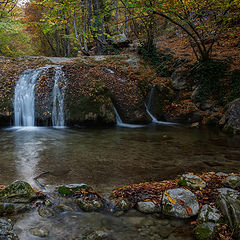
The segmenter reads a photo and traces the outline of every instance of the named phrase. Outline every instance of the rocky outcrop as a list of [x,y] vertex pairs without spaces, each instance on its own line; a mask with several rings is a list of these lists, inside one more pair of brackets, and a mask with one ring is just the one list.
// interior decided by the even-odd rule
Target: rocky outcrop
[[220,125],[222,125],[224,130],[228,132],[235,133],[239,133],[240,131],[240,98],[237,99],[230,103],[225,107],[225,112],[221,120],[220,121]]
[[232,231],[237,238],[238,239],[240,239],[240,194],[238,191],[228,188],[222,188],[218,190],[219,194],[217,201],[217,205],[228,222]]

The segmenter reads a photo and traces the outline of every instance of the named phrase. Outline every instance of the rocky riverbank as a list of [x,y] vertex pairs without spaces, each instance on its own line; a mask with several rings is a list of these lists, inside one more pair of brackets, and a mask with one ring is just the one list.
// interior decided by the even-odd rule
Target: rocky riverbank
[[[114,190],[109,199],[93,190],[90,186],[83,184],[72,184],[60,186],[49,192],[41,192],[32,188],[27,182],[16,181],[8,186],[1,186],[0,197],[0,239],[38,239],[42,238],[49,239],[89,239],[96,240],[102,239],[107,240],[112,239],[135,239],[134,235],[138,239],[151,239],[155,240],[162,239],[191,239],[195,238],[200,240],[219,239],[240,239],[240,174],[230,174],[209,172],[197,176],[191,173],[183,174],[176,179],[159,182],[136,184],[121,187]],[[57,223],[65,220],[69,221],[65,226],[61,226],[61,234],[57,232],[60,230]],[[85,230],[78,230],[85,227]],[[75,238],[68,231],[72,232]]]
[[[67,79],[66,83],[65,98],[65,115],[67,126],[78,125],[114,125],[116,120],[113,105],[116,109],[124,123],[143,124],[151,123],[152,119],[146,110],[146,105],[153,116],[162,121],[167,121],[192,125],[194,127],[199,127],[202,125],[220,126],[226,131],[232,133],[238,133],[240,129],[239,124],[240,115],[239,106],[240,99],[236,99],[238,95],[232,95],[228,92],[224,93],[225,100],[221,102],[211,99],[203,98],[204,88],[198,86],[199,73],[193,72],[194,67],[189,65],[181,58],[173,58],[168,75],[163,77],[156,73],[152,66],[135,55],[125,54],[126,55],[101,56],[70,58],[26,57],[17,59],[7,58],[0,58],[0,126],[8,126],[12,124],[14,115],[13,110],[13,104],[14,88],[19,77],[22,72],[27,69],[34,69],[48,65],[48,67],[36,83],[35,95],[35,114],[38,125],[47,125],[51,123],[52,94],[54,83],[54,65],[62,65],[64,73]],[[238,70],[234,70],[227,75],[230,79],[234,85],[238,80],[240,75]],[[177,67],[173,69],[175,62],[182,63]],[[164,67],[169,67],[169,63],[165,66],[163,61]],[[168,56],[164,52],[163,56]],[[234,99],[233,103],[229,99]]]

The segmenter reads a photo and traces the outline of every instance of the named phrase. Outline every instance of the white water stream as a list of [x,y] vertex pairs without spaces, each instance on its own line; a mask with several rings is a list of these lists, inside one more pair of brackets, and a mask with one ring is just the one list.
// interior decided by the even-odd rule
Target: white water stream
[[[65,122],[64,115],[64,103],[65,77],[61,66],[55,66],[49,66],[43,67],[36,69],[30,69],[23,72],[20,77],[17,83],[15,88],[14,103],[14,125],[17,127],[23,126],[26,127],[30,127],[35,126],[35,89],[37,81],[41,76],[44,70],[51,68],[55,68],[54,85],[53,92],[52,123],[53,127],[63,127]],[[64,86],[60,88],[59,85],[63,82]]]

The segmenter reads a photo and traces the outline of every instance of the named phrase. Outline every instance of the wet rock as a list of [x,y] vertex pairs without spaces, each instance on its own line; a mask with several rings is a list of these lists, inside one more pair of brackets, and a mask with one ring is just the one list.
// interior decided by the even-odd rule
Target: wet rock
[[216,208],[212,208],[212,207],[206,204],[207,205],[203,205],[199,214],[198,219],[199,222],[212,222],[216,223],[219,222],[220,218],[221,217],[219,212]]
[[44,218],[48,218],[54,216],[54,214],[53,210],[50,209],[45,207],[39,207],[38,212],[39,215]]
[[191,192],[182,188],[178,188],[174,189],[170,189],[165,191],[163,196],[162,203],[162,211],[164,214],[176,217],[183,218],[188,218],[197,215],[199,210],[199,205],[196,196]]
[[109,234],[107,232],[99,230],[100,231],[95,231],[95,232],[89,235],[84,239],[88,240],[110,240],[113,238],[110,238]]
[[240,177],[238,176],[231,175],[233,176],[229,176],[225,179],[224,184],[227,188],[228,187],[235,189],[240,187]]
[[222,189],[218,189],[219,194],[216,202],[217,206],[221,211],[224,216],[227,220],[235,236],[240,239],[240,192],[237,191],[229,188],[220,188]]
[[227,177],[228,175],[228,174],[221,172],[217,172],[215,175],[219,177]]
[[35,198],[37,197],[36,193],[28,183],[23,181],[19,181],[17,180],[11,184],[6,188],[4,190],[0,191],[0,200],[1,202],[12,203],[26,203],[30,202]]
[[206,187],[206,182],[201,179],[200,177],[190,174],[183,174],[179,180],[178,183],[183,186],[187,186],[193,189],[201,189]]
[[164,226],[160,225],[158,228],[158,232],[161,237],[166,238],[174,231],[174,228],[169,225]]
[[100,199],[95,199],[93,200],[80,198],[76,200],[76,203],[83,211],[88,212],[98,211],[103,209],[104,207],[103,201]]
[[148,202],[138,202],[137,204],[137,208],[140,212],[147,213],[154,213],[161,212],[161,208],[151,201],[146,201]]
[[237,99],[230,103],[225,107],[225,112],[219,123],[223,126],[225,131],[233,133],[237,133],[240,132],[240,98]]
[[194,229],[194,234],[197,240],[214,240],[215,238],[216,232],[217,228],[216,230],[217,225],[214,223],[210,222],[206,222],[199,225]]
[[1,218],[0,219],[0,240],[18,240],[18,238],[14,232],[13,231],[13,227],[11,223],[5,219]]
[[112,204],[114,205],[114,211],[128,211],[131,207],[131,206],[128,200],[124,199],[120,200],[118,200],[113,202]]
[[158,221],[160,225],[164,226],[169,225],[170,221],[167,219],[159,219]]
[[35,228],[31,228],[29,231],[30,234],[34,236],[36,236],[42,238],[47,237],[49,234],[49,230],[43,227],[37,227]]
[[21,204],[5,203],[0,203],[0,215],[9,214],[16,214],[20,212],[26,211],[28,209],[29,205],[25,204]]
[[47,206],[51,206],[53,203],[48,199],[44,201],[44,205]]
[[145,218],[143,217],[129,217],[125,220],[127,221],[132,225],[141,225],[142,223],[143,221],[144,223]]
[[73,209],[72,208],[68,206],[63,204],[59,204],[57,207],[60,211],[65,212],[69,211],[73,211]]
[[72,195],[76,192],[82,190],[89,190],[92,188],[90,187],[85,184],[67,184],[69,185],[65,185],[58,187],[58,192],[63,195]]

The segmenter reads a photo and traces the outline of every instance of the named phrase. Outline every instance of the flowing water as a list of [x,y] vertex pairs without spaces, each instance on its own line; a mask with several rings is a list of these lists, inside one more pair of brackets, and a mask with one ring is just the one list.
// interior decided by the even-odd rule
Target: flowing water
[[[14,119],[15,117],[14,124],[16,126],[35,126],[35,89],[37,80],[40,78],[44,71],[50,68],[54,68],[55,72],[54,79],[53,95],[52,120],[52,125],[55,127],[64,127],[65,120],[64,119],[64,95],[66,80],[61,66],[55,65],[51,65],[43,67],[37,69],[30,69],[23,72],[20,77],[15,88],[14,103]],[[59,87],[60,84],[64,86]]]
[[64,73],[61,66],[55,66],[54,86],[53,91],[53,101],[52,120],[52,125],[55,127],[63,127],[65,126],[64,109],[64,97],[65,85],[60,89],[59,84],[61,84],[61,82],[63,79],[65,84],[65,79]]
[[152,120],[152,123],[156,124],[165,125],[175,125],[176,123],[162,121],[158,121],[158,120],[151,112],[151,107],[153,99],[152,100],[153,96],[155,87],[155,85],[153,85],[150,92],[149,97],[147,104],[145,104],[146,111]]
[[[240,172],[240,136],[229,137],[220,132],[206,129],[190,129],[180,126],[157,125],[149,127],[132,129],[128,128],[93,129],[74,129],[39,128],[33,127],[4,129],[0,130],[0,184],[8,184],[17,179],[24,180],[31,184],[36,188],[40,188],[32,178],[49,170],[49,174],[44,175],[38,180],[45,186],[47,191],[51,191],[56,185],[71,183],[85,183],[92,186],[99,192],[108,196],[112,189],[123,185],[148,181],[158,181],[173,178],[187,170],[195,172],[207,171]],[[144,215],[132,210],[127,214],[119,217],[115,217],[107,214],[95,213],[69,212],[60,213],[50,218],[43,218],[39,216],[37,210],[28,213],[18,220],[15,225],[15,229],[21,240],[29,240],[40,239],[31,235],[28,230],[33,227],[46,227],[51,232],[45,239],[51,240],[61,240],[84,239],[80,236],[102,229],[112,234],[118,240],[157,240],[166,239],[161,234],[166,234],[166,230],[175,234],[170,239],[192,240],[190,224],[180,220],[176,225],[176,220],[167,218],[168,223],[166,227],[166,218],[161,215]]]
[[14,119],[15,126],[34,126],[35,124],[35,87],[37,79],[39,78],[43,70],[41,67],[40,69],[34,70],[32,69],[24,71],[21,75],[18,82],[15,88],[14,104],[14,108],[15,120]]

